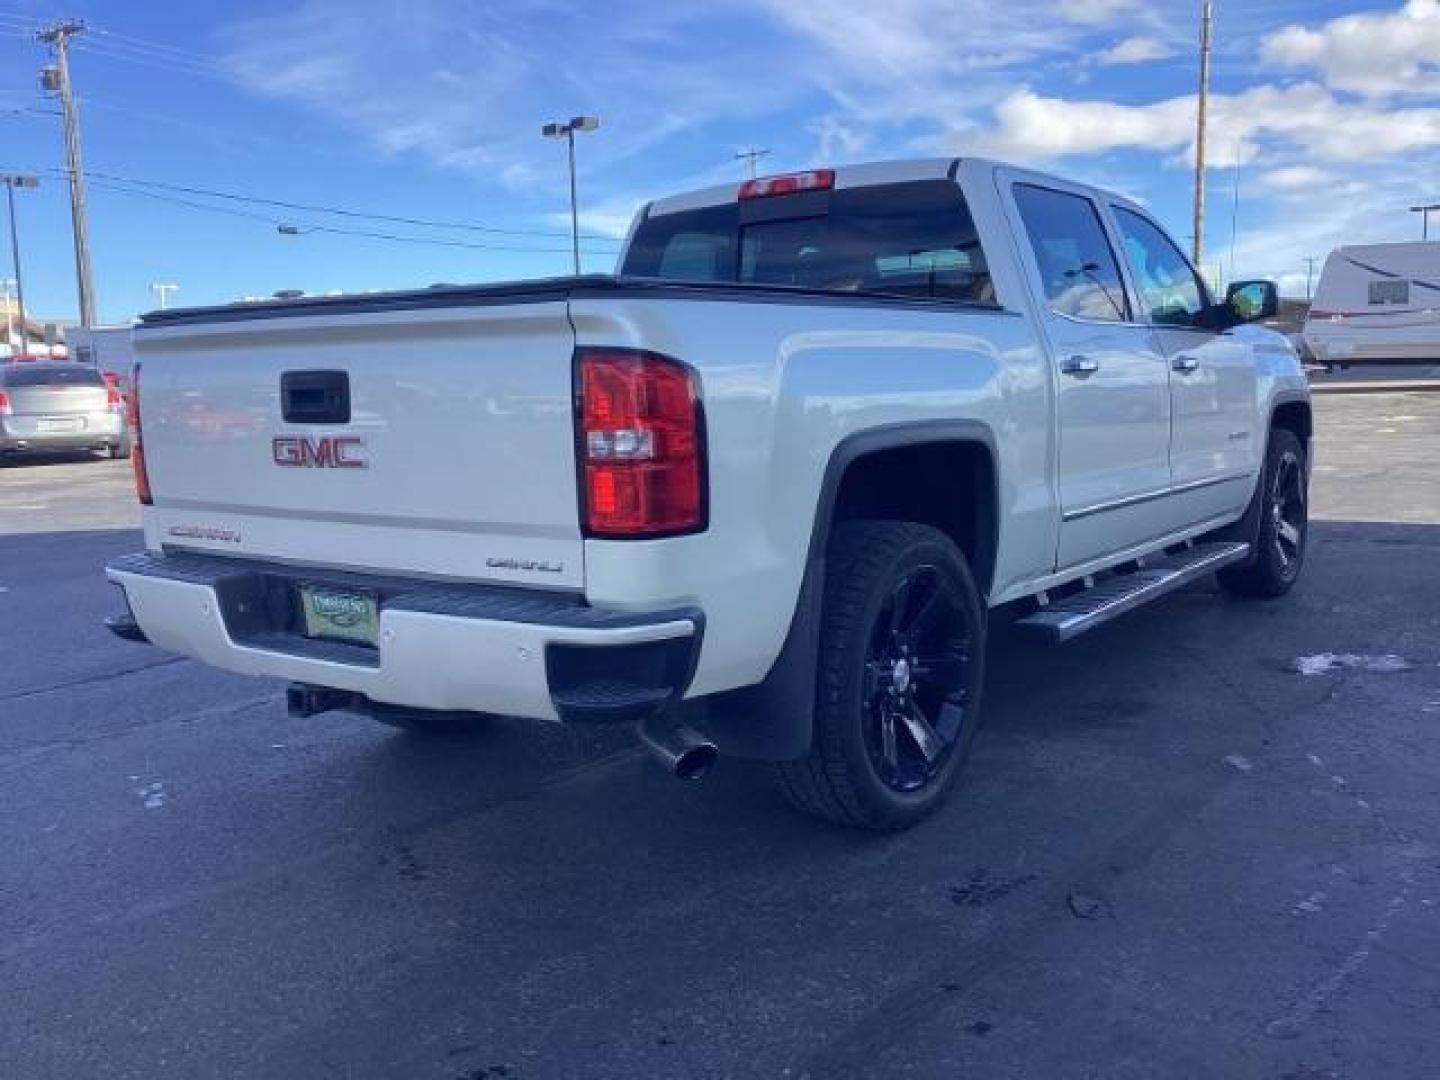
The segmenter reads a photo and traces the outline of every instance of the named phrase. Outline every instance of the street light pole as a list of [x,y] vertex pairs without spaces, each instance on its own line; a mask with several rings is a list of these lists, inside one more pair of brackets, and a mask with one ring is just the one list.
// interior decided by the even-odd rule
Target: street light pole
[[547,123],[542,128],[542,136],[549,138],[564,138],[567,142],[572,233],[573,268],[576,276],[581,274],[578,222],[578,208],[575,157],[575,133],[593,131],[599,127],[599,117],[582,115],[574,117],[567,122]]
[[[38,187],[38,177],[24,175],[8,174],[0,177],[7,190],[7,197],[12,260],[13,263],[20,331],[20,346],[22,353],[26,348],[27,327],[23,290],[23,280],[14,197],[15,187],[31,189]],[[7,342],[9,336],[7,324]]]
[[1411,212],[1416,212],[1422,214],[1422,240],[1428,240],[1428,220],[1430,212],[1436,211],[1440,211],[1440,203],[1423,205],[1410,207]]
[[567,147],[572,227],[572,248],[574,272],[577,277],[581,274],[578,231],[578,203],[576,183],[575,150],[574,130],[571,128],[567,130]]
[[759,159],[770,154],[770,150],[766,148],[757,148],[753,146],[746,150],[737,152],[734,157],[738,160],[746,160],[748,167],[750,179],[757,179],[757,164]]

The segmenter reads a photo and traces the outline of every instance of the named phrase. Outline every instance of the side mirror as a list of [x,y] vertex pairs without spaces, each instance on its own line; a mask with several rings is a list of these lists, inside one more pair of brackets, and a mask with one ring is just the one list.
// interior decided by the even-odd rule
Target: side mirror
[[1249,322],[1274,318],[1278,312],[1279,301],[1278,288],[1274,282],[1262,280],[1232,282],[1226,290],[1226,304],[1240,322]]

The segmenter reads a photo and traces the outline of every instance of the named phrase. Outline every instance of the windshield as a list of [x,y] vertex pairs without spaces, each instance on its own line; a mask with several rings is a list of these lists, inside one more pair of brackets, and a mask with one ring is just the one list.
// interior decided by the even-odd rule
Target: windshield
[[720,205],[649,217],[639,226],[621,269],[624,275],[679,281],[773,285],[842,292],[898,295],[987,304],[996,302],[987,263],[970,213],[958,186],[946,179],[863,187],[832,192],[819,200],[807,195]]

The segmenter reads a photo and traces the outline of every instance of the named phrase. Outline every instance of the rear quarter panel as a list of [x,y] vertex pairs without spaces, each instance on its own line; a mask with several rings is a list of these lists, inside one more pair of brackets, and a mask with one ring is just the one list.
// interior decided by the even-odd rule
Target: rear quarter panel
[[999,557],[993,588],[1047,571],[1053,556],[1053,500],[1048,471],[1051,449],[1048,369],[1027,320],[1010,312],[932,305],[872,304],[852,299],[830,302],[639,298],[572,301],[577,344],[643,347],[678,358],[698,369],[708,433],[710,526],[704,534],[645,542],[586,541],[586,593],[593,604],[646,607],[682,602],[701,605],[707,619],[701,664],[689,694],[695,696],[758,682],[768,673],[789,629],[808,555],[825,471],[838,445],[852,434],[894,425],[966,418],[987,425],[999,450]]

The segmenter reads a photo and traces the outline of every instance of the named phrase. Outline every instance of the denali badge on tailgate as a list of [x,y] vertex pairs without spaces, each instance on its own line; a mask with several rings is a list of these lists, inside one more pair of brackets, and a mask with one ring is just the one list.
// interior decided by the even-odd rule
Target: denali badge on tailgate
[[277,436],[272,441],[272,457],[275,464],[284,467],[323,468],[366,468],[367,462],[361,455],[364,444],[362,438],[350,436],[329,436],[317,438],[302,436]]

